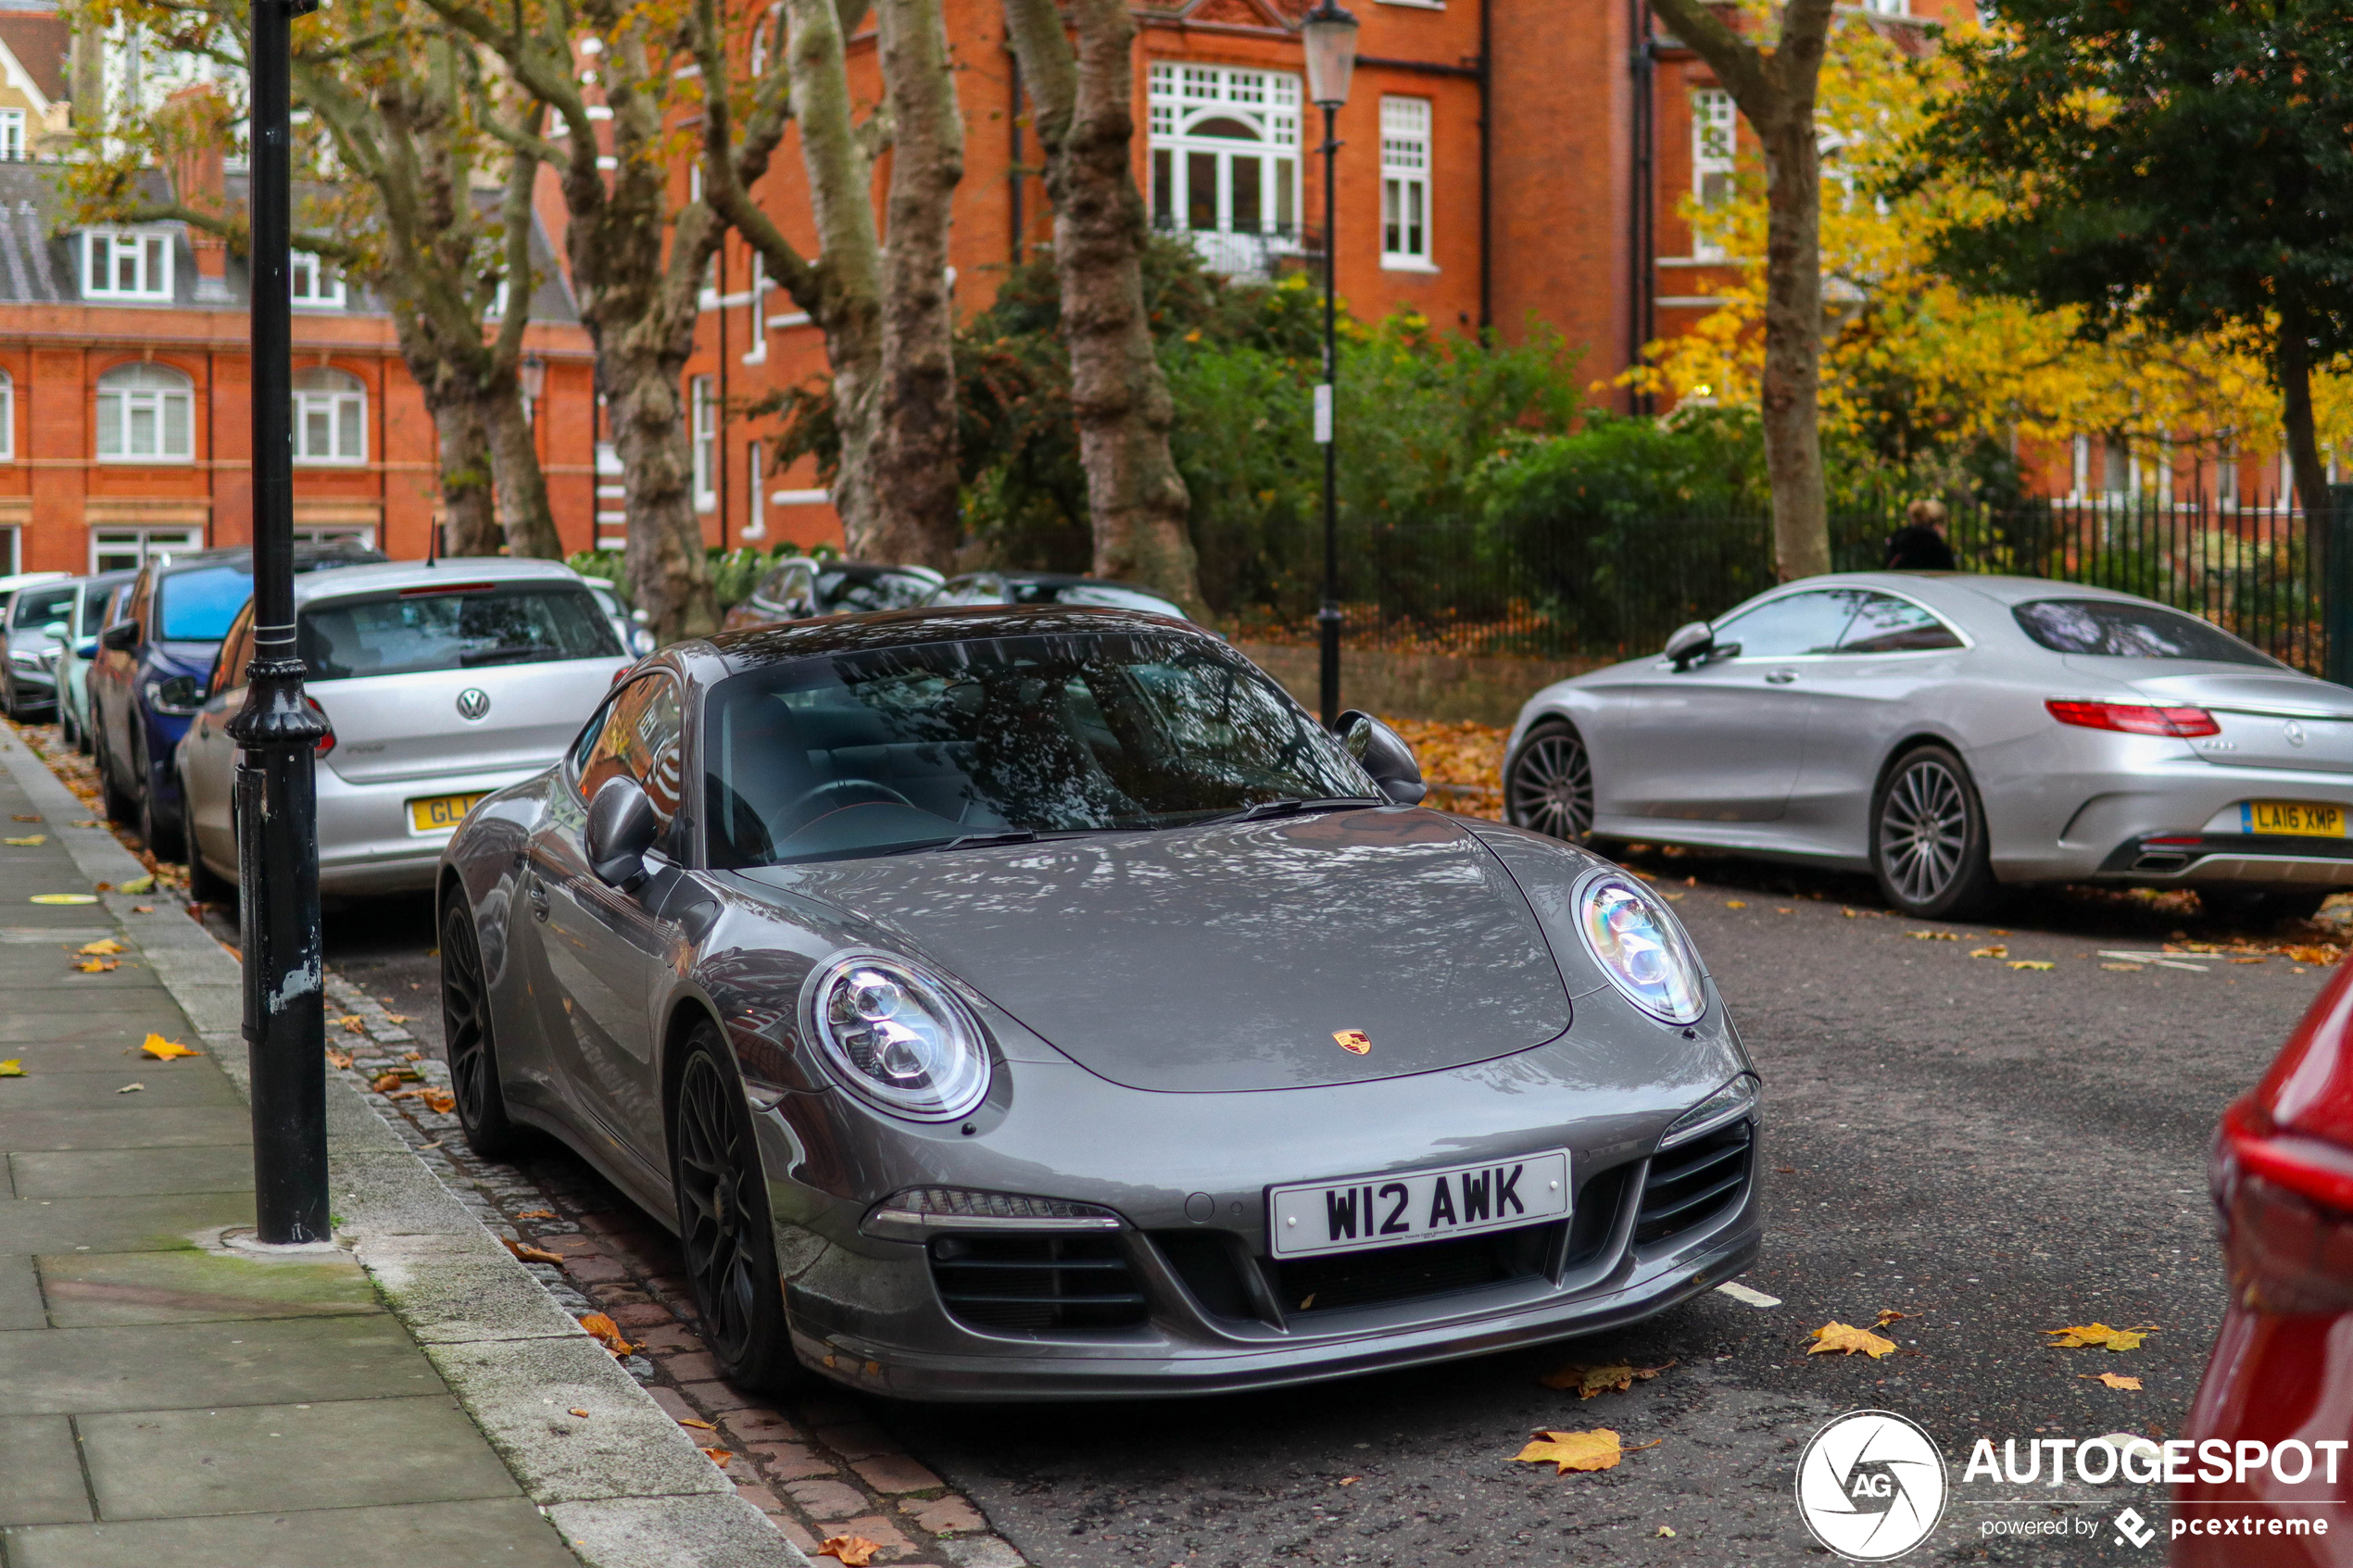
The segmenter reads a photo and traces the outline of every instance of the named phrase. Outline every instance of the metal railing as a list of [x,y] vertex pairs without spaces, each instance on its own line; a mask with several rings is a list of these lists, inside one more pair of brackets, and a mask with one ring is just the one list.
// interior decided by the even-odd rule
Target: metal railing
[[[1379,524],[1343,523],[1343,596],[1347,646],[1467,656],[1622,659],[1655,651],[1681,622],[1717,617],[1777,582],[1769,517],[1732,515],[1559,520],[1507,525],[1475,518]],[[2108,499],[1953,508],[1945,527],[1959,570],[2099,585],[2145,596],[2202,617],[2292,665],[2320,674],[2328,669],[2326,550],[2301,512],[2272,506]],[[1260,590],[1214,607],[1243,638],[1285,642],[1314,640],[1313,575],[1271,563],[1252,574]],[[1906,521],[1901,504],[1841,510],[1831,518],[1832,566],[1839,571],[1877,570],[1885,563],[1888,538]],[[2353,615],[2353,547],[2347,548],[2338,596]]]

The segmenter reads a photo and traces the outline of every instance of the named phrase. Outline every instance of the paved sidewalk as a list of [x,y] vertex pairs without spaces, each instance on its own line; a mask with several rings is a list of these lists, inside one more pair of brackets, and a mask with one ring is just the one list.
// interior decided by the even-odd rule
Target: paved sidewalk
[[[231,1238],[251,1221],[252,1181],[236,965],[172,897],[107,892],[91,903],[32,903],[138,875],[140,867],[4,728],[0,732],[0,836],[40,842],[0,846],[0,1060],[22,1064],[0,1082],[0,1562],[10,1568],[373,1568],[806,1564],[620,1367],[560,1308],[346,1085],[329,1082],[334,1222],[348,1249],[291,1260],[240,1253]],[[164,1061],[140,1050],[150,1033],[203,1053]],[[119,941],[111,968],[85,973],[81,947]]]

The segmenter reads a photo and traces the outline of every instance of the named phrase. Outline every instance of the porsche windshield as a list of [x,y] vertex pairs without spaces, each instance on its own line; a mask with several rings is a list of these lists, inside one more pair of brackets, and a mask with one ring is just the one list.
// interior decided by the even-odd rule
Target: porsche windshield
[[735,677],[713,688],[706,712],[706,800],[711,863],[740,866],[872,855],[1018,834],[1162,828],[1227,815],[1277,800],[1379,799],[1372,781],[1332,737],[1256,669],[1204,639],[1122,633],[975,639],[814,657]]

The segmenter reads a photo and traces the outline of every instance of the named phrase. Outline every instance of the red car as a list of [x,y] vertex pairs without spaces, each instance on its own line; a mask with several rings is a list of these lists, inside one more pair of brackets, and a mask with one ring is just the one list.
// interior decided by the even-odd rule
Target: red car
[[2210,1171],[2231,1286],[2231,1301],[2188,1422],[2189,1452],[2175,1445],[2172,1562],[2182,1568],[2337,1568],[2353,1562],[2353,975],[2351,963],[2339,965],[2260,1084],[2224,1112]]

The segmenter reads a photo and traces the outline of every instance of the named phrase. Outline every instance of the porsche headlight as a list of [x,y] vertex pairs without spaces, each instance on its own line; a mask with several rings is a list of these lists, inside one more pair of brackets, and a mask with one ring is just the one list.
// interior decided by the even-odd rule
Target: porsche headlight
[[1661,1022],[1680,1025],[1695,1022],[1706,1010],[1699,965],[1679,922],[1630,876],[1606,872],[1587,883],[1579,898],[1579,924],[1587,946],[1617,987],[1636,1006]]
[[803,991],[804,1022],[844,1085],[887,1111],[919,1121],[949,1121],[966,1115],[986,1098],[989,1079],[988,1056],[978,1024],[943,984],[906,960],[877,954],[857,953],[839,956],[814,972]]

